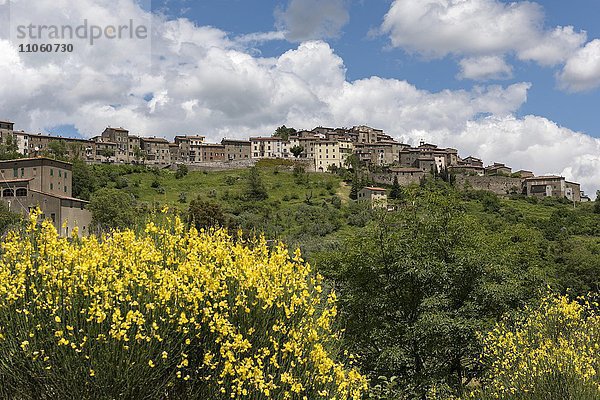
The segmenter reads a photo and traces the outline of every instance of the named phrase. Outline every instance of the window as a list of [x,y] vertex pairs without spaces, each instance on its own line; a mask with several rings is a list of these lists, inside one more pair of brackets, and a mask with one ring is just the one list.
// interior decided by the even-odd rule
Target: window
[[16,191],[16,196],[19,197],[26,197],[27,195],[27,189],[23,188],[18,188]]
[[60,170],[59,169],[58,174],[59,178],[62,177],[62,171]]
[[64,192],[67,193],[67,186],[64,186]]
[[11,190],[10,188],[8,189],[4,189],[2,193],[2,196],[5,197],[12,197],[14,196],[14,192],[12,188]]
[[50,169],[50,176],[54,176],[54,174],[53,169]]
[[50,183],[50,190],[53,190],[53,183]]
[[24,177],[24,168],[21,168],[21,177]]
[[55,213],[51,213],[51,219],[54,224],[56,221],[56,215]]
[[67,179],[67,172],[64,172],[64,178]]
[[18,168],[14,167],[16,168],[13,168],[13,173],[14,177],[18,177]]

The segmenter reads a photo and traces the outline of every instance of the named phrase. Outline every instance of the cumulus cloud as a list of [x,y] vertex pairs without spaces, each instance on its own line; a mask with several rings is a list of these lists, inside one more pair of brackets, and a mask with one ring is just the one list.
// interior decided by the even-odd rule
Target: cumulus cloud
[[341,30],[349,21],[349,16],[347,0],[290,0],[288,7],[284,9],[278,8],[275,13],[276,21],[276,26],[281,30],[285,30],[287,39],[293,42],[299,42],[307,40],[332,38],[336,37],[340,34]]
[[[475,57],[489,56],[501,57],[507,54],[513,54],[521,60],[534,61],[542,65],[550,66],[564,62],[585,42],[587,36],[585,32],[576,32],[573,27],[556,27],[551,30],[544,29],[544,15],[542,7],[536,3],[526,1],[520,2],[505,3],[498,0],[425,0],[421,1],[403,0],[395,0],[384,18],[381,31],[390,36],[392,46],[425,56],[437,58],[452,55]],[[476,80],[482,78],[475,73]],[[465,73],[464,77],[469,78]]]
[[581,183],[583,189],[592,196],[600,185],[600,139],[562,127],[543,117],[529,115],[522,118],[511,116],[500,117],[494,116],[468,122],[461,132],[451,135],[447,140],[454,143],[466,153],[478,155],[489,163],[496,161],[504,162],[515,169],[528,169],[537,174],[556,174]]
[[[60,15],[67,22],[77,23],[87,16],[93,21],[95,14],[111,17],[110,21],[151,18],[153,27],[151,52],[147,53],[146,43],[126,40],[87,46],[79,44],[73,53],[39,58],[18,53],[16,44],[0,39],[0,93],[9,94],[0,97],[1,117],[16,121],[17,128],[35,132],[51,126],[72,124],[87,137],[99,134],[107,125],[126,127],[136,134],[172,137],[176,134],[204,134],[213,142],[225,136],[241,138],[251,135],[269,135],[279,124],[309,129],[317,125],[350,126],[364,123],[384,129],[400,140],[416,143],[421,138],[444,145],[457,147],[462,155],[480,155],[487,161],[505,161],[516,168],[531,168],[538,173],[555,172],[585,183],[588,191],[600,181],[597,165],[600,152],[597,139],[561,127],[541,117],[517,118],[513,116],[526,101],[530,83],[522,82],[506,86],[494,85],[477,86],[470,90],[445,90],[437,92],[422,90],[403,80],[372,77],[349,82],[343,60],[324,41],[308,41],[276,57],[261,57],[218,28],[198,26],[186,19],[168,20],[137,8],[113,7],[98,1],[80,0],[75,8],[70,1],[38,0],[40,6],[31,10],[28,18],[46,20],[46,14]],[[70,12],[59,13],[54,9],[60,5]]]
[[560,84],[562,88],[572,91],[584,91],[593,89],[600,86],[600,40],[597,39],[590,42],[584,47],[575,53],[567,62],[559,76]]
[[494,79],[508,79],[512,78],[512,67],[506,63],[503,57],[497,56],[484,56],[480,57],[471,57],[463,59],[459,62],[461,70],[457,78],[466,79],[478,80],[480,81]]

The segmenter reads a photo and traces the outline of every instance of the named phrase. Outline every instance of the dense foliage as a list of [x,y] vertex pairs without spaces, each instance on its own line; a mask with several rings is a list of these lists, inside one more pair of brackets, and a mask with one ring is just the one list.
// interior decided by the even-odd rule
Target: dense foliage
[[334,284],[340,295],[341,310],[346,330],[346,346],[359,355],[362,368],[374,379],[380,376],[397,377],[403,397],[424,397],[435,385],[459,394],[479,371],[474,361],[479,351],[476,333],[487,329],[493,319],[523,304],[536,293],[530,289],[541,285],[536,265],[531,259],[535,257],[536,234],[522,226],[493,234],[485,231],[465,211],[456,193],[448,188],[425,187],[415,191],[396,213],[378,212],[363,231],[351,235],[332,251],[319,253],[316,265]]
[[99,238],[60,238],[48,220],[39,227],[34,214],[26,231],[12,232],[2,244],[0,266],[0,397],[23,399],[229,399],[360,398],[366,387],[366,381],[357,371],[339,361],[340,351],[334,322],[337,314],[334,293],[325,294],[322,280],[296,251],[292,257],[283,245],[268,249],[263,239],[247,243],[232,238],[224,231],[198,232],[193,228],[188,231],[178,218],[161,226],[150,223],[141,235],[127,230]]
[[99,190],[92,195],[88,208],[93,214],[92,224],[99,230],[120,229],[132,226],[136,218],[135,202],[131,195],[116,189],[111,189],[105,188]]
[[[97,179],[94,192],[103,187],[114,188],[135,198],[138,209],[155,210],[163,201],[178,208],[188,221],[205,221],[196,226],[222,225],[241,230],[246,238],[262,233],[269,239],[283,240],[292,247],[301,247],[305,257],[326,275],[325,286],[334,288],[340,295],[341,328],[345,329],[342,346],[359,356],[359,367],[371,380],[370,398],[383,399],[462,397],[485,376],[488,367],[478,359],[483,347],[477,333],[490,331],[503,316],[517,314],[528,304],[535,304],[548,287],[573,298],[600,290],[600,214],[594,212],[596,204],[576,204],[555,198],[537,199],[515,194],[502,198],[488,192],[456,187],[440,180],[427,179],[417,186],[408,187],[390,186],[396,211],[384,212],[350,200],[365,185],[372,184],[364,170],[356,160],[332,174],[310,174],[291,160],[264,160],[253,170],[213,172],[192,172],[176,180],[174,171],[125,166],[93,166]],[[140,213],[136,223],[139,227],[148,214]]]

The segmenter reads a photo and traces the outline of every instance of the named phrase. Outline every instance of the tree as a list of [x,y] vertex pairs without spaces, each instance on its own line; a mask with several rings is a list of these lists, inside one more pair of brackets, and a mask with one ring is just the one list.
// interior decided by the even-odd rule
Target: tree
[[289,136],[297,132],[295,128],[289,128],[284,125],[278,127],[273,135],[274,137],[278,137],[285,141],[289,141]]
[[66,147],[66,151],[70,156],[70,160],[80,159],[82,155],[83,146],[77,143],[68,143]]
[[176,174],[175,172],[175,177],[176,179],[180,179],[184,177],[188,174],[189,170],[187,166],[184,164],[178,164],[177,167]]
[[227,227],[229,220],[224,213],[220,205],[220,204],[202,200],[200,196],[198,198],[191,201],[188,210],[188,223],[194,225],[198,230],[212,228]]
[[357,155],[356,154],[352,154],[348,156],[347,156],[344,161],[344,165],[349,169],[353,169],[351,170],[356,173],[360,167],[360,161]]
[[96,187],[96,175],[86,163],[82,160],[77,158],[72,161],[72,191],[74,197],[88,200]]
[[600,190],[596,192],[596,198],[594,206],[594,213],[599,214],[600,214]]
[[53,140],[48,143],[48,150],[50,154],[54,155],[55,158],[64,158],[67,152],[67,149],[66,144],[64,140]]
[[100,154],[104,157],[106,157],[106,161],[107,163],[111,160],[109,159],[115,155],[115,154],[114,150],[107,148],[103,148]]
[[295,156],[293,157],[297,158],[301,155],[304,150],[304,149],[302,146],[296,145],[290,149],[290,152]]
[[136,163],[139,163],[141,159],[142,162],[145,161],[146,157],[146,152],[142,150],[139,146],[135,146],[133,150],[133,152]]
[[489,330],[491,321],[533,295],[531,288],[542,284],[533,277],[537,267],[535,260],[537,236],[529,230],[522,231],[514,227],[496,235],[482,230],[464,211],[457,195],[452,189],[427,186],[411,194],[403,212],[391,213],[375,209],[368,225],[336,245],[334,250],[318,253],[315,263],[335,287],[340,299],[340,312],[346,322],[346,347],[350,353],[357,354],[362,370],[374,379],[380,376],[397,376],[404,392],[395,398],[425,398],[430,387],[437,383],[446,388],[449,395],[460,395],[465,386],[478,372],[476,360],[480,350],[476,332]]
[[4,235],[8,228],[17,223],[20,219],[20,215],[10,211],[6,203],[0,201],[0,235]]
[[255,201],[265,200],[268,198],[268,194],[257,167],[252,167],[249,171],[247,182],[246,197],[249,200],[257,200]]
[[358,196],[358,192],[362,189],[361,185],[361,181],[358,177],[357,175],[354,175],[352,182],[349,198],[353,200],[357,200]]
[[297,163],[294,167],[293,172],[294,180],[296,184],[300,185],[304,184],[308,184],[309,180],[308,174],[306,174],[305,169],[302,165],[298,164]]
[[390,192],[390,199],[397,200],[403,199],[402,198],[402,189],[400,185],[399,184],[397,175],[395,175],[391,191]]
[[129,194],[123,191],[117,189],[103,188],[94,193],[91,198],[88,208],[92,214],[92,224],[97,228],[104,231],[112,229],[122,229],[131,227],[134,223],[136,218],[135,199]]
[[15,159],[23,157],[18,151],[18,145],[17,140],[15,135],[7,134],[0,142],[0,160],[4,160]]

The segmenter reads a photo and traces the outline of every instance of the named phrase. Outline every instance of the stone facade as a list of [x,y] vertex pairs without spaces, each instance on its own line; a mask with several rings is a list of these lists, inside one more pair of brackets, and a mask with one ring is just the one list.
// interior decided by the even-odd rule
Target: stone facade
[[381,184],[392,185],[394,181],[394,177],[398,179],[398,183],[402,186],[407,186],[413,184],[419,184],[426,175],[424,171],[418,168],[406,167],[393,167],[388,169],[388,171],[383,173],[375,173],[370,175],[374,182]]
[[91,214],[85,207],[88,202],[72,197],[72,171],[71,164],[46,158],[30,158],[28,159],[0,161],[0,200],[6,204],[11,211],[27,215],[33,208],[38,208],[44,213],[42,217],[50,219],[59,233],[63,236],[70,236],[74,231],[75,227],[79,228],[78,235],[88,235],[92,218]]
[[223,138],[220,144],[224,146],[225,154],[225,160],[229,161],[249,159],[251,158],[251,141],[230,139]]
[[521,185],[522,180],[520,178],[516,178],[503,176],[480,176],[456,175],[455,180],[455,186],[462,189],[465,188],[470,188],[476,190],[482,190],[491,192],[501,196],[505,196],[511,194],[517,194],[522,192]]
[[377,187],[366,187],[358,192],[357,197],[357,202],[366,202],[370,203],[372,208],[380,207],[387,208],[387,198],[386,189]]

